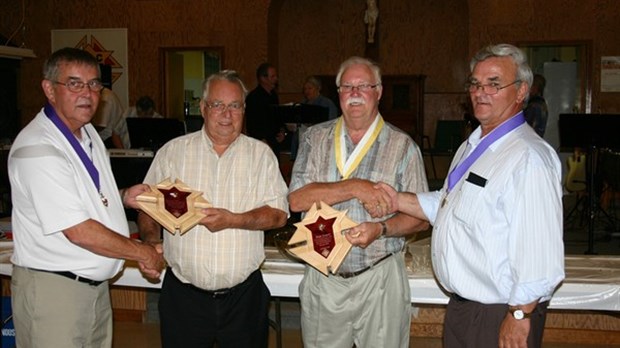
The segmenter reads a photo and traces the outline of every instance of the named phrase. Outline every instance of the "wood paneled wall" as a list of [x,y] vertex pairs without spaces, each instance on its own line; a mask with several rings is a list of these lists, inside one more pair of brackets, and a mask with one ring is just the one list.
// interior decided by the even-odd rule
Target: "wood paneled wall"
[[[224,46],[225,68],[237,69],[249,87],[255,86],[254,68],[261,62],[271,60],[279,69],[282,101],[298,101],[301,97],[301,86],[307,74],[333,75],[342,61],[352,55],[363,55],[366,47],[364,18],[365,0],[315,0],[311,1],[273,0],[247,1],[183,0],[21,0],[0,2],[0,34],[8,37],[20,26],[22,1],[26,7],[25,36],[19,30],[13,41],[18,43],[25,42],[40,58],[22,60],[20,100],[24,123],[31,119],[45,101],[40,87],[41,69],[44,59],[50,52],[50,30],[55,29],[92,28],[128,28],[130,104],[143,94],[153,95],[157,103],[161,104],[162,75],[159,52],[159,47],[204,46]],[[458,102],[454,105],[454,94],[462,93],[461,85],[468,72],[469,57],[482,46],[490,43],[574,40],[591,40],[592,111],[620,113],[620,93],[600,93],[600,56],[620,55],[620,25],[620,2],[613,0],[582,1],[578,0],[547,0],[543,2],[532,0],[463,0],[441,1],[409,0],[379,0],[378,59],[385,74],[423,74],[427,76],[426,90],[433,100],[426,104],[425,117],[427,125],[433,125],[438,117],[446,117],[446,108],[456,113],[449,118],[460,118]],[[448,108],[433,101],[442,99],[445,94]]]

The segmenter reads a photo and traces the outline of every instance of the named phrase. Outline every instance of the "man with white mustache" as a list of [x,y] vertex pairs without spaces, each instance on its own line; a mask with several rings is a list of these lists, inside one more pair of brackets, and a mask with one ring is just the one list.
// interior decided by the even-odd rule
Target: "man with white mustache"
[[[347,232],[346,237],[353,247],[336,273],[326,276],[308,265],[300,289],[302,335],[305,347],[373,347],[409,347],[410,313],[410,290],[402,252],[406,236],[428,228],[428,224],[405,214],[388,214],[390,198],[385,191],[374,189],[376,182],[388,182],[400,191],[427,192],[427,183],[420,149],[407,134],[383,120],[378,108],[382,92],[380,68],[368,59],[353,57],[342,63],[336,78],[343,115],[338,118],[310,127],[300,141],[300,149],[294,165],[289,192],[289,201],[292,212],[306,212],[315,203],[322,201],[340,211],[347,211],[347,216],[360,224]],[[381,218],[374,218],[367,211],[381,212]]]

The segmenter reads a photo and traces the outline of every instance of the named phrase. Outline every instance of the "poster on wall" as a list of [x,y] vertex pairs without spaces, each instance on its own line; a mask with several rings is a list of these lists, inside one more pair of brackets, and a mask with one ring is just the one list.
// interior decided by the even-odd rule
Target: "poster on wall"
[[601,92],[620,92],[620,56],[603,56],[601,59]]
[[65,47],[74,47],[87,51],[97,58],[100,63],[111,67],[111,78],[112,88],[119,98],[124,108],[128,107],[127,45],[127,28],[111,28],[109,29],[72,29],[52,30],[51,35],[51,43],[52,51]]

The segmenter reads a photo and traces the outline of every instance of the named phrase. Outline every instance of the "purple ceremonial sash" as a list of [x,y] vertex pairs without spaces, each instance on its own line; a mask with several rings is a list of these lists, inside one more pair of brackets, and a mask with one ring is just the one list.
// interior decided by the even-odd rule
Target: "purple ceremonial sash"
[[100,189],[100,183],[99,174],[97,169],[80,144],[75,136],[70,130],[62,121],[57,114],[54,108],[48,103],[44,107],[44,111],[46,115],[55,125],[69,142],[82,161],[88,172],[98,192],[101,194]]
[[485,137],[470,155],[451,172],[448,177],[448,191],[451,191],[456,184],[464,175],[471,166],[484,152],[490,145],[525,122],[523,112],[521,112],[505,122]]

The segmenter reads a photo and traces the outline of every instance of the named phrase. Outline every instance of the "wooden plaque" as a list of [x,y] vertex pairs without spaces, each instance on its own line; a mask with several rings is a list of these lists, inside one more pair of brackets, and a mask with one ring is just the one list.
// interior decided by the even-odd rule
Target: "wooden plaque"
[[173,183],[167,179],[156,185],[150,185],[151,191],[137,196],[137,202],[141,209],[164,227],[168,231],[174,235],[178,232],[182,235],[197,224],[206,216],[200,212],[201,209],[213,206],[202,197],[202,192],[192,190],[188,186],[178,179]]
[[302,220],[294,225],[298,227],[288,243],[288,248],[290,252],[321,272],[326,275],[330,273],[335,274],[352,247],[342,232],[359,224],[346,217],[346,211],[339,211],[332,208],[324,202],[320,202],[320,207],[315,202]]

